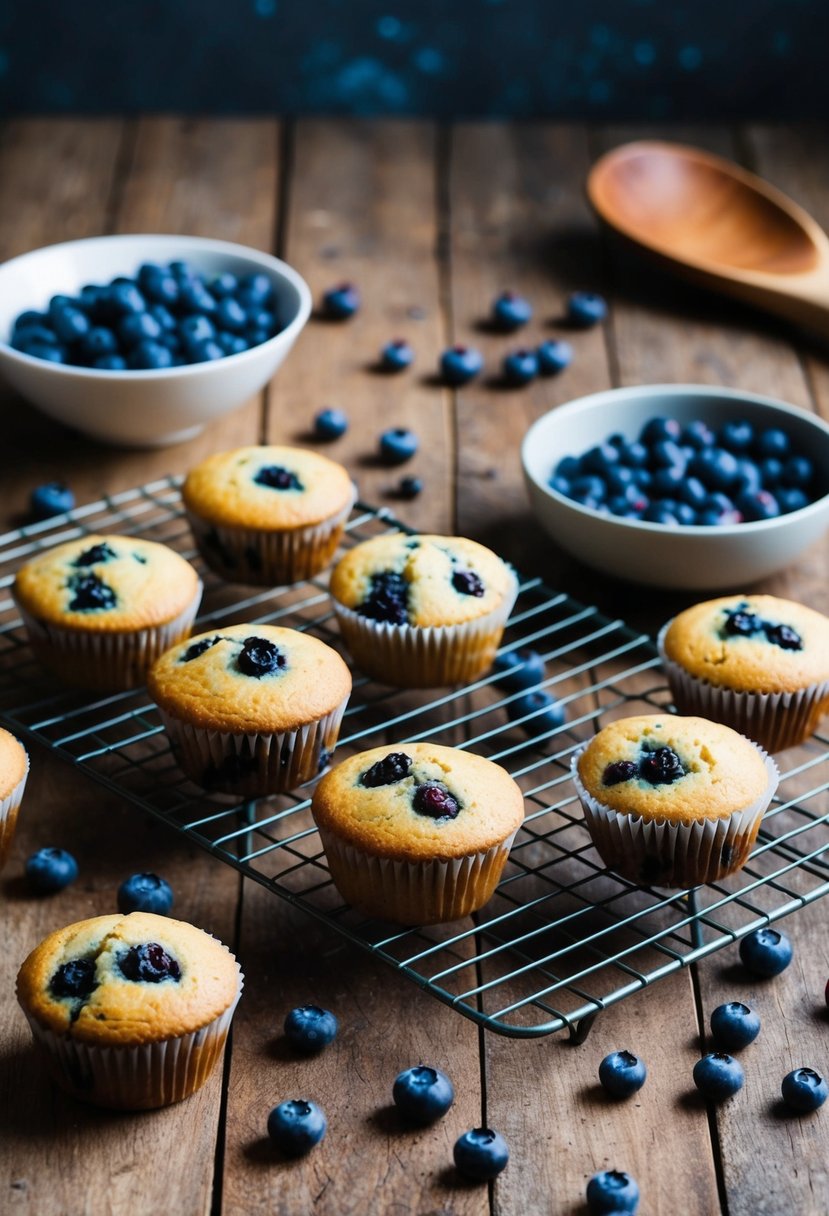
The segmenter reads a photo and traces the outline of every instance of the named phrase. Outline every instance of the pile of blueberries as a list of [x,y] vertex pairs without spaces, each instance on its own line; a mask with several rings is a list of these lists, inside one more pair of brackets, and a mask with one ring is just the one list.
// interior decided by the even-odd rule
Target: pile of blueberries
[[683,425],[674,418],[655,417],[648,420],[635,440],[614,433],[579,456],[565,456],[556,466],[548,484],[560,494],[587,507],[620,517],[667,525],[717,526],[771,519],[805,507],[822,493],[814,463],[808,456],[796,450],[787,432],[777,427],[756,428],[748,419],[730,420],[715,430],[699,419]]
[[120,275],[107,285],[85,285],[77,296],[53,295],[45,312],[25,311],[15,319],[11,336],[11,346],[22,353],[55,363],[108,371],[156,370],[216,360],[245,351],[270,339],[281,330],[272,281],[263,273],[253,273],[239,277],[228,272],[208,279],[184,261],[173,261],[166,265],[143,263],[134,279]]

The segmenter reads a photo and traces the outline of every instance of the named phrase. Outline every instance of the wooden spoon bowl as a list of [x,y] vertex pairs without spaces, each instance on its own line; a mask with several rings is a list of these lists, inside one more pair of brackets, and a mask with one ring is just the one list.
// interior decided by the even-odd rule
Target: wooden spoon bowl
[[829,239],[813,218],[797,204],[761,178],[724,159],[692,147],[662,142],[641,141],[621,146],[606,154],[593,167],[587,179],[588,198],[602,220],[631,242],[689,278],[806,325],[829,337]]

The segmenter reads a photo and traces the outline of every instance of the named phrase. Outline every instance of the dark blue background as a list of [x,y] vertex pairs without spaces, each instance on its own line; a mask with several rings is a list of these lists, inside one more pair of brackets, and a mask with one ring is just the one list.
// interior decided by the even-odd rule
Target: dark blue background
[[98,113],[123,112],[413,114],[439,116],[541,116],[644,119],[817,118],[827,117],[829,2],[821,0],[569,0],[265,0],[0,0],[0,104],[7,113],[79,111]]

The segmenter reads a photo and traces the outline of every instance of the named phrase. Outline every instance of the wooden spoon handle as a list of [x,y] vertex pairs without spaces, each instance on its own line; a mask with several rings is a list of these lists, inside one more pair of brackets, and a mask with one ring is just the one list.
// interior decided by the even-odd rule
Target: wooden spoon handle
[[806,276],[795,275],[788,282],[781,275],[770,276],[760,275],[752,276],[753,281],[742,282],[721,280],[719,286],[744,300],[806,328],[823,338],[829,340],[829,269],[822,269]]

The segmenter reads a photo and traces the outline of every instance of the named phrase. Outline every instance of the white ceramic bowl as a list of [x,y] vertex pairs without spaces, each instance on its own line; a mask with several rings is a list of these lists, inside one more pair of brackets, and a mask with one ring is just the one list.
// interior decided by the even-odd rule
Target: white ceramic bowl
[[610,390],[569,402],[542,416],[528,431],[522,444],[521,456],[528,493],[537,518],[559,546],[588,565],[619,578],[648,585],[691,590],[741,589],[790,565],[829,528],[829,493],[801,509],[774,519],[716,527],[669,526],[620,518],[577,504],[551,488],[547,482],[560,459],[566,455],[579,455],[617,431],[635,439],[645,421],[655,416],[673,417],[684,423],[698,418],[715,427],[730,419],[747,418],[760,427],[779,426],[790,435],[796,448],[816,462],[825,492],[829,487],[829,426],[812,414],[774,399],[724,388],[688,385],[657,385]]
[[[243,403],[266,384],[283,361],[311,312],[311,293],[301,275],[279,259],[247,247],[222,241],[175,235],[117,235],[85,239],[42,248],[12,259],[0,267],[0,369],[13,387],[46,414],[97,439],[124,446],[161,446],[190,438],[211,421]],[[77,294],[84,284],[109,282],[118,275],[134,276],[144,261],[165,262],[182,258],[204,274],[263,272],[276,290],[277,311],[284,328],[271,339],[247,351],[215,361],[167,369],[114,372],[55,364],[15,351],[8,343],[14,318],[25,309],[44,310],[53,294]]]

